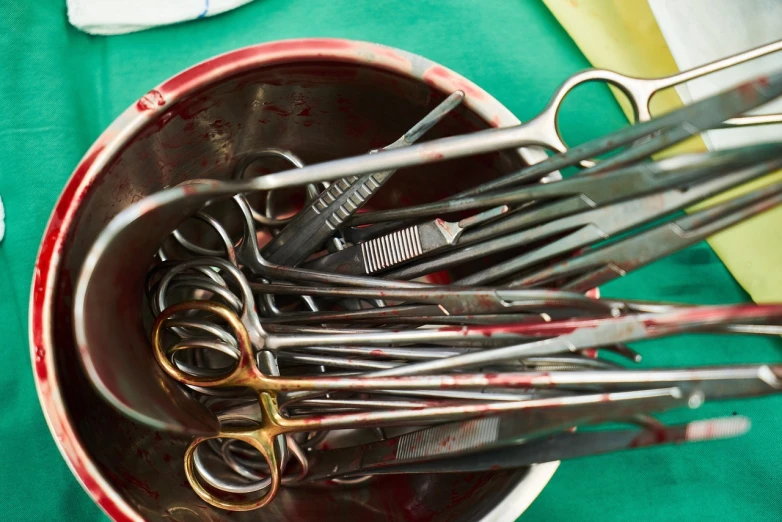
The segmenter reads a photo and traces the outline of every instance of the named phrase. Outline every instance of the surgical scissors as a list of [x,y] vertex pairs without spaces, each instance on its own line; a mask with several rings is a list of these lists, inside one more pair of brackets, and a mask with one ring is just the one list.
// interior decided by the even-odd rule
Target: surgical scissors
[[[478,389],[495,386],[513,388],[529,387],[530,383],[525,374],[465,374],[396,378],[353,377],[349,376],[323,377],[302,377],[288,378],[265,374],[256,366],[255,350],[250,334],[239,316],[226,306],[211,301],[189,301],[169,306],[158,316],[153,326],[151,335],[155,358],[168,375],[180,382],[193,386],[210,387],[243,386],[258,391],[278,392],[285,391],[338,391],[436,389]],[[171,318],[176,315],[192,311],[201,311],[217,317],[229,325],[233,333],[232,352],[237,354],[237,362],[231,369],[205,374],[186,372],[169,359],[172,350],[180,350],[176,344],[167,350],[163,345],[163,331],[169,326],[184,326],[183,322],[194,323],[189,315],[187,320]],[[442,328],[431,332],[409,332],[405,335],[420,333],[428,335],[446,334],[446,339],[470,333],[465,329]],[[281,344],[298,347],[312,345],[314,336],[293,336],[293,343],[274,342],[276,349]],[[394,341],[394,334],[356,334],[356,340],[363,336],[370,343],[380,341],[385,343],[389,337]],[[331,336],[317,336],[324,340],[328,337],[339,337],[339,341],[323,343],[327,345],[345,345],[344,338],[354,339],[350,334],[335,334]],[[206,343],[203,339],[193,338],[191,347],[203,342],[205,348],[215,348],[216,342]],[[533,328],[533,336],[547,335],[548,331],[541,333]],[[485,336],[486,330],[476,329],[475,334]],[[458,359],[461,355],[448,359]]]
[[[347,177],[337,181],[324,190],[319,196],[293,218],[284,229],[263,248],[263,255],[272,262],[292,266],[296,266],[320,247],[324,240],[333,235],[338,226],[363,206],[384,184],[394,174],[395,168],[362,176]],[[388,150],[408,146],[414,143],[452,110],[462,102],[465,93],[457,91],[449,96],[402,136],[384,149]]]
[[[433,459],[458,457],[471,452],[495,451],[499,448],[515,447],[534,437],[576,425],[629,418],[637,414],[663,410],[686,404],[693,408],[700,406],[705,399],[754,396],[778,392],[782,386],[778,373],[782,373],[779,367],[755,366],[683,369],[655,371],[583,372],[535,375],[537,385],[579,386],[608,388],[639,387],[643,390],[530,401],[506,404],[491,412],[514,411],[518,408],[527,414],[522,417],[492,416],[429,428],[375,444],[317,453],[307,465],[308,480],[320,480],[336,476],[372,473],[380,468],[385,473],[406,472],[410,465],[416,469]],[[238,504],[223,502],[200,485],[193,469],[199,463],[195,460],[197,446],[203,442],[216,439],[239,440],[252,444],[269,463],[271,490],[268,495],[274,495],[275,457],[269,445],[273,437],[305,430],[315,424],[328,424],[331,428],[361,425],[369,418],[381,423],[398,424],[399,420],[388,420],[385,413],[354,415],[330,415],[309,419],[281,417],[271,397],[260,392],[261,416],[271,420],[259,427],[238,429],[224,429],[218,436],[200,438],[193,441],[186,455],[186,471],[188,480],[203,499],[223,508],[241,510],[260,507],[272,500],[266,496],[261,500]],[[446,405],[427,415],[427,419],[450,410]],[[676,383],[674,388],[659,387]],[[658,435],[656,441],[668,440]],[[449,461],[445,466],[457,466]]]
[[[494,383],[496,376],[478,375],[435,376],[399,378],[354,378],[338,377],[286,378],[263,375],[256,364],[250,337],[240,319],[224,306],[204,301],[195,301],[171,306],[162,312],[153,326],[151,334],[155,357],[166,373],[183,384],[205,387],[243,386],[257,391],[263,414],[260,428],[224,428],[215,436],[195,439],[186,454],[186,472],[193,488],[206,501],[227,509],[252,509],[267,504],[274,496],[280,483],[278,455],[272,445],[282,435],[299,432],[367,426],[388,426],[454,420],[487,414],[543,408],[579,408],[585,401],[604,402],[611,399],[604,395],[525,400],[499,403],[476,403],[430,408],[405,409],[347,414],[339,414],[308,418],[286,418],[281,415],[276,400],[276,392],[288,390],[347,390],[476,387],[481,388],[498,384],[505,387],[528,386],[531,380],[524,374],[504,374],[498,383]],[[195,449],[201,442],[217,438],[232,438],[247,442],[259,450],[269,464],[271,482],[268,494],[260,500],[237,504],[218,499],[200,484],[194,474],[193,456]],[[201,310],[218,316],[232,328],[241,354],[239,362],[227,375],[194,375],[186,373],[168,359],[162,344],[162,335],[166,324],[174,315],[191,310]]]
[[[779,310],[772,305],[753,307],[689,307],[673,308],[662,314],[649,313],[606,319],[577,319],[570,323],[559,321],[493,325],[482,327],[451,327],[417,330],[375,331],[369,330],[340,332],[330,328],[319,334],[317,329],[310,329],[313,333],[277,335],[268,333],[262,328],[253,304],[252,290],[235,267],[226,261],[218,258],[198,258],[183,263],[171,269],[160,283],[156,312],[168,304],[163,298],[167,284],[176,274],[197,266],[221,267],[239,286],[241,297],[234,305],[234,312],[214,302],[198,301],[174,306],[215,307],[234,317],[244,325],[243,331],[249,335],[256,349],[278,350],[306,346],[382,346],[424,342],[432,343],[473,342],[483,345],[495,338],[504,342],[533,337],[561,335],[557,328],[582,329],[589,331],[590,320],[598,321],[594,325],[603,325],[607,333],[606,339],[586,337],[591,342],[607,341],[602,346],[619,344],[637,339],[632,335],[655,336],[677,334],[677,329],[646,328],[644,321],[670,320],[680,318],[683,322],[679,326],[683,331],[702,328],[701,315],[706,314],[706,326],[714,328],[732,324],[755,324],[754,318],[765,314],[776,320]],[[466,358],[489,356],[480,361],[487,363],[503,360],[492,357],[498,350],[487,350],[479,353],[466,354],[437,361],[405,366],[400,370],[406,371],[433,364],[449,363]],[[521,350],[521,355],[505,358],[510,359],[529,355],[548,355],[598,346],[586,344],[577,349],[566,343],[565,350],[560,344],[553,348],[548,346],[540,354],[533,343],[531,354],[523,345],[514,347]],[[560,303],[580,303],[580,299],[588,299],[577,295],[573,301],[571,295],[554,294],[532,295],[531,305],[536,308],[552,296],[565,299]],[[460,295],[458,290],[444,290],[443,296],[455,297]],[[479,298],[487,292],[478,290],[473,296]],[[494,299],[501,295],[489,291],[488,296]],[[628,321],[629,328],[622,330],[623,321]],[[743,323],[742,317],[750,318],[749,323]],[[525,306],[521,301],[515,306]],[[396,368],[388,371],[395,372],[401,369]],[[323,293],[335,293],[324,289]],[[399,296],[406,295],[400,290]]]
[[[273,395],[266,392],[259,392],[259,401],[262,411],[261,427],[224,428],[216,435],[209,437],[197,437],[189,445],[185,454],[185,474],[192,488],[205,501],[215,506],[236,511],[245,511],[263,507],[274,499],[281,483],[280,471],[280,460],[273,446],[274,441],[278,436],[316,429],[330,429],[353,428],[365,426],[391,426],[412,423],[434,422],[517,411],[536,412],[543,418],[547,414],[559,419],[560,423],[570,424],[560,419],[570,414],[576,415],[586,407],[599,408],[611,402],[617,412],[628,412],[616,403],[623,401],[638,401],[629,408],[633,412],[666,409],[682,404],[682,395],[676,388],[646,394],[635,392],[600,394],[506,402],[435,407],[425,409],[381,411],[287,418],[281,415]],[[267,462],[269,469],[269,485],[267,493],[260,499],[236,502],[220,499],[201,484],[195,470],[195,453],[200,444],[215,439],[228,439],[242,441],[254,447]]]
[[[319,333],[282,335],[266,332],[255,308],[254,291],[261,290],[298,295],[302,294],[350,297],[367,297],[380,296],[391,299],[406,299],[438,304],[444,311],[462,314],[490,310],[501,311],[538,311],[553,308],[579,309],[594,314],[611,314],[613,305],[578,294],[568,294],[556,291],[524,290],[505,291],[494,289],[458,289],[433,287],[424,291],[402,290],[309,288],[293,287],[287,285],[249,284],[239,269],[223,258],[199,257],[170,266],[158,283],[151,300],[153,314],[157,316],[171,304],[168,299],[169,291],[182,286],[201,289],[211,292],[230,307],[239,317],[257,350],[274,350],[313,345],[327,346],[376,344],[381,345],[415,342],[428,342],[439,343],[452,341],[485,344],[487,340],[483,335],[465,335],[457,331],[440,330],[361,331],[342,333],[332,329]],[[189,318],[177,321],[172,326],[177,329],[194,328],[216,337],[208,342],[198,337],[184,340],[175,347],[174,351],[198,347],[218,350],[230,356],[237,355],[237,348],[229,335],[217,325],[206,321],[197,322]],[[191,276],[189,272],[200,268],[218,268],[222,286],[210,278]],[[514,334],[503,335],[498,332],[495,338],[509,340],[518,339]],[[239,291],[237,295],[229,288],[226,279]]]
[[508,287],[528,287],[548,284],[557,279],[570,278],[564,285],[558,285],[562,289],[576,292],[580,289],[589,289],[625,275],[629,272],[696,243],[743,220],[760,214],[773,208],[782,203],[782,182],[777,182],[728,201],[717,204],[684,217],[603,247],[598,247],[583,254],[563,261],[508,282]]

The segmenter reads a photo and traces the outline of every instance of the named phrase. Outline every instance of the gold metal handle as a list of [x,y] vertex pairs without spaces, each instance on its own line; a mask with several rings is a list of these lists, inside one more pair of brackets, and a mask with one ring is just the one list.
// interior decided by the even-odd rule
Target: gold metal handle
[[[253,362],[254,353],[248,332],[238,316],[227,308],[217,303],[206,301],[189,301],[169,306],[157,318],[152,328],[151,337],[155,359],[167,374],[183,384],[205,387],[236,386],[248,386],[248,383],[257,378],[259,373]],[[215,376],[197,376],[189,374],[181,370],[167,357],[163,343],[163,335],[166,322],[177,314],[193,310],[205,311],[216,315],[223,319],[231,328],[234,332],[240,353],[240,357],[234,369],[227,374]]]
[[[263,507],[271,502],[275,497],[281,484],[280,465],[280,458],[275,449],[274,437],[264,429],[230,428],[225,428],[216,436],[196,438],[191,442],[186,451],[184,460],[185,474],[189,484],[200,498],[211,505],[223,509],[233,511],[248,511]],[[266,492],[261,498],[242,501],[231,501],[222,499],[215,495],[201,483],[195,465],[195,453],[199,445],[211,439],[235,439],[246,443],[258,450],[266,461],[269,467],[270,484]]]

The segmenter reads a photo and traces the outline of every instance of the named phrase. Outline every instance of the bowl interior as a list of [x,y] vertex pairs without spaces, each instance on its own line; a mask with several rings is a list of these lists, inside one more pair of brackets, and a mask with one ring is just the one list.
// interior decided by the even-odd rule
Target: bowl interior
[[[384,477],[351,487],[287,487],[270,506],[257,512],[229,514],[209,507],[193,493],[184,477],[182,461],[188,439],[150,430],[121,416],[100,398],[87,381],[74,346],[71,309],[72,291],[85,255],[101,228],[123,208],[151,193],[189,179],[201,177],[229,178],[240,156],[269,146],[293,151],[305,164],[358,154],[393,142],[446,96],[422,81],[363,65],[312,62],[270,66],[219,81],[171,106],[131,139],[90,186],[67,236],[58,270],[52,323],[57,372],[68,414],[84,447],[113,487],[147,520],[317,520],[321,522],[346,520],[455,521],[479,519],[501,501],[524,476],[527,470],[481,474]],[[520,168],[524,163],[516,150],[399,171],[371,201],[372,208],[386,208],[432,201],[467,188],[477,182]],[[458,108],[428,134],[427,139],[489,128],[489,124],[465,107]],[[277,216],[291,212],[303,203],[303,191],[291,189],[268,196],[269,207]],[[250,166],[247,175],[258,175],[287,168],[280,160],[262,160]],[[138,309],[129,312],[138,319],[131,327],[141,328],[141,294]],[[255,195],[256,204],[263,208],[268,195]]]

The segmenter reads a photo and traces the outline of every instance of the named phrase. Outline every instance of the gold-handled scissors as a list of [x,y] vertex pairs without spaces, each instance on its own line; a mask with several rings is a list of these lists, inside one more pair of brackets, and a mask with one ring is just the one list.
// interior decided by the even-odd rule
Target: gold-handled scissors
[[[214,435],[195,438],[190,444],[185,455],[185,470],[188,481],[198,495],[211,505],[232,511],[245,511],[260,508],[272,501],[281,484],[281,456],[275,442],[278,437],[296,433],[351,428],[423,425],[435,422],[453,421],[520,411],[533,411],[540,415],[562,416],[572,412],[574,420],[605,408],[607,403],[616,406],[628,402],[642,411],[666,409],[680,403],[684,397],[676,388],[659,395],[626,395],[622,393],[602,393],[502,402],[476,402],[427,408],[384,410],[355,413],[332,414],[289,418],[283,415],[277,401],[277,392],[292,390],[322,391],[340,389],[384,389],[481,388],[493,386],[526,387],[534,385],[539,373],[437,375],[427,376],[363,378],[349,377],[289,378],[264,375],[256,363],[250,337],[240,318],[228,308],[220,304],[206,301],[191,301],[174,305],[163,311],[154,323],[151,335],[155,358],[167,374],[184,384],[205,387],[248,387],[257,393],[261,411],[260,425],[251,427],[224,427]],[[168,322],[174,323],[176,315],[194,311],[206,312],[217,316],[233,330],[241,354],[237,365],[224,375],[195,375],[182,371],[167,355],[163,342]],[[244,442],[257,449],[269,467],[269,488],[262,498],[234,501],[220,498],[202,484],[196,471],[195,452],[199,445],[213,439],[232,439]]]

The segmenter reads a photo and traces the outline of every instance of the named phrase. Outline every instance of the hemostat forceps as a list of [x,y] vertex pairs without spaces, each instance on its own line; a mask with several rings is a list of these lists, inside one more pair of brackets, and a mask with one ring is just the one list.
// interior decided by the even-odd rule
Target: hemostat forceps
[[601,248],[596,248],[576,257],[566,260],[519,278],[509,283],[510,287],[526,287],[543,285],[557,279],[570,278],[560,288],[576,292],[580,290],[589,289],[623,276],[629,272],[698,242],[745,219],[755,216],[773,208],[782,203],[782,182],[777,182],[728,201],[713,206]]

